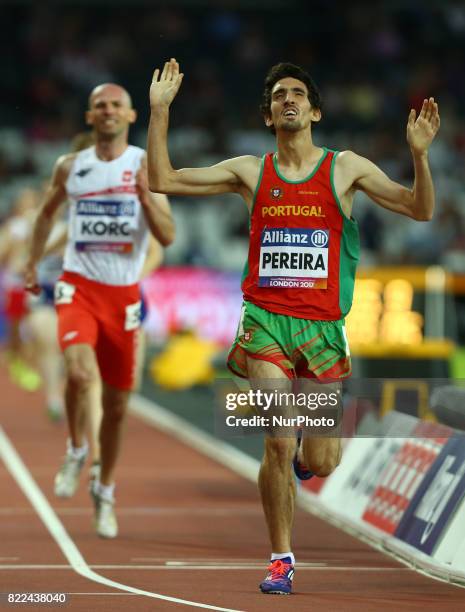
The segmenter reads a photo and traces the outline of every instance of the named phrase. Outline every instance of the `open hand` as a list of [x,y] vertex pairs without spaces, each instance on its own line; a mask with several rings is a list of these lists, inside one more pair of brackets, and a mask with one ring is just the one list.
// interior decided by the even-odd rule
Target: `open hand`
[[416,112],[413,108],[409,114],[407,126],[407,140],[413,153],[420,154],[426,153],[434,138],[439,129],[440,121],[438,105],[432,97],[424,100],[420,113],[416,119]]
[[154,72],[153,78],[150,89],[150,103],[152,108],[159,106],[169,106],[175,97],[180,87],[184,74],[179,72],[179,63],[172,57],[168,63],[166,61],[162,72],[157,68]]

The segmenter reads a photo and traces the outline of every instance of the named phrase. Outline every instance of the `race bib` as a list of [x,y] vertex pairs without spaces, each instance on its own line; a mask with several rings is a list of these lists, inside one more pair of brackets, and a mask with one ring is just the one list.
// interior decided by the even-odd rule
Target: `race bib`
[[136,229],[136,201],[117,201],[82,199],[77,202],[75,222],[75,246],[77,251],[85,252],[96,251],[106,251],[122,253],[131,253],[133,248],[133,233]]
[[74,294],[77,288],[73,285],[64,281],[59,281],[55,284],[54,295],[54,301],[56,305],[68,304],[72,304]]
[[124,331],[131,331],[136,329],[140,327],[141,313],[141,301],[136,302],[138,303],[131,304],[126,307],[126,313],[125,324]]
[[328,276],[329,230],[314,229],[264,228],[261,235],[259,274],[258,287],[326,289]]

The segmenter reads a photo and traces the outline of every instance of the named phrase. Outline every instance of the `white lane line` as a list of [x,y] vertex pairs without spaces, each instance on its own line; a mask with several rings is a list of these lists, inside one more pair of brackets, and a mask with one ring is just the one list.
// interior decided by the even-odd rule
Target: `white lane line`
[[[232,508],[190,508],[168,507],[164,508],[156,507],[130,507],[118,506],[118,516],[171,516],[175,515],[180,516],[212,516],[219,517],[223,516],[227,518],[231,516],[245,516],[261,514],[262,511],[260,507],[236,509]],[[92,509],[88,507],[56,507],[55,511],[57,515],[70,516],[92,515]],[[0,509],[0,516],[29,516],[34,515],[34,510],[30,508],[5,507]]]
[[71,595],[76,596],[74,595],[87,596],[118,596],[120,597],[125,596],[134,597],[135,595],[134,593],[118,592],[119,593],[111,592],[112,593],[108,592],[109,593],[103,592],[64,592],[68,595]]
[[[229,444],[218,440],[211,435],[194,426],[186,420],[172,413],[158,404],[139,395],[134,395],[131,401],[132,413],[136,415],[149,424],[187,444],[196,450],[256,484],[260,465],[258,461]],[[415,571],[442,582],[451,583],[455,586],[464,587],[465,583],[457,569],[455,575],[451,575],[449,570],[445,569],[440,572],[437,566],[433,566],[427,561],[406,555],[405,549],[400,542],[389,543],[382,539],[380,541],[368,536],[366,532],[334,514],[315,503],[314,499],[307,490],[298,488],[297,503],[300,508],[356,538],[382,554],[388,556],[405,565],[408,571]]]
[[[222,559],[208,558],[198,558],[180,559],[168,560],[152,557],[135,557],[130,559],[130,563],[137,564],[149,564],[156,565],[177,566],[182,565],[186,566],[191,565],[214,566],[227,566],[232,565],[236,566],[247,565],[259,565],[263,568],[268,559],[249,559],[245,560],[226,558]],[[303,567],[328,566],[328,562],[310,562],[298,561],[298,566]],[[343,565],[346,560],[331,561],[336,565]]]
[[[194,565],[190,564],[174,566],[172,565],[110,565],[106,564],[100,565],[90,565],[89,568],[103,570],[147,570],[151,571],[156,570],[191,570],[214,571],[245,570],[252,570],[263,571],[264,563],[258,564],[244,564],[236,565],[232,564],[216,565]],[[368,572],[377,571],[388,572],[410,571],[409,567],[386,567],[382,566],[378,567],[366,566],[318,566],[320,565],[307,566],[297,563],[296,569],[299,571],[331,571],[356,572],[361,571]],[[63,570],[70,571],[74,569],[69,565],[44,565],[24,564],[20,565],[0,565],[0,570]]]
[[[156,562],[166,564],[181,562],[186,562],[207,564],[209,563],[216,564],[235,563],[239,564],[243,561],[229,557],[225,558],[207,557],[190,557],[187,559],[178,559],[166,560],[166,558],[156,557],[133,557],[129,559],[132,562]],[[247,559],[247,563],[263,563],[263,558],[257,558],[255,559]],[[338,562],[343,562],[343,560],[338,560]]]
[[[219,440],[154,402],[136,394],[131,397],[130,411],[147,423],[185,443],[202,454],[210,458],[255,484],[257,483],[260,464],[257,460],[224,441]],[[359,532],[355,533],[352,529],[341,521],[338,521],[336,527],[367,544],[372,548],[406,565],[407,571],[419,571],[430,577],[444,581],[444,577],[440,577],[417,565],[413,565],[412,561],[400,556],[388,548],[382,549],[371,541],[361,537]],[[299,507],[327,522],[335,524],[328,513],[321,513],[310,504],[306,490],[298,489],[297,502]]]
[[[175,561],[166,561],[163,565],[173,568],[184,567],[184,568],[195,567],[210,568],[208,567],[220,568],[218,567],[225,568],[229,567],[240,568],[254,568],[263,569],[264,565],[263,561],[250,561],[246,562],[236,561],[227,561],[221,562],[205,561],[201,562],[192,560],[186,561],[177,560]],[[302,563],[298,563],[298,568],[317,567],[327,567],[327,563],[315,562],[317,563],[304,562]]]
[[240,611],[219,607],[197,602],[181,599],[139,589],[108,579],[91,570],[46,498],[34,480],[1,426],[0,427],[0,456],[9,471],[38,514],[45,526],[60,548],[72,567],[77,573],[90,580],[114,588],[153,598],[189,606],[226,612],[240,612]]

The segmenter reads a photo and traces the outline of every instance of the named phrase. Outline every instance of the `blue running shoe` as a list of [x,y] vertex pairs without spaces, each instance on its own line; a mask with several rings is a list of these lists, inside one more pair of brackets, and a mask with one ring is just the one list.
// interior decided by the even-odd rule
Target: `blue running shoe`
[[263,593],[268,594],[289,595],[292,591],[292,582],[294,574],[294,566],[292,563],[291,558],[285,556],[285,558],[272,561],[268,568],[268,573],[264,581],[260,585],[260,589]]
[[301,446],[302,438],[302,429],[299,429],[297,433],[297,443],[296,450],[293,461],[293,468],[296,475],[300,480],[309,480],[314,474],[298,459],[299,451]]

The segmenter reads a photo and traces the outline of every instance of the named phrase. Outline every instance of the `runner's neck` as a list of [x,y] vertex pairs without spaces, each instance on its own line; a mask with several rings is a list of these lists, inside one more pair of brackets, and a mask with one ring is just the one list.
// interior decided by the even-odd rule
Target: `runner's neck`
[[97,157],[102,161],[111,161],[118,158],[123,155],[126,150],[129,146],[127,140],[121,142],[111,141],[97,141],[95,147],[95,152]]
[[312,140],[310,130],[306,132],[301,132],[297,134],[279,133],[277,139],[277,145],[276,162],[285,175],[287,170],[291,175],[304,175],[309,166],[309,162],[314,161],[316,166],[323,153],[323,149],[315,145]]

